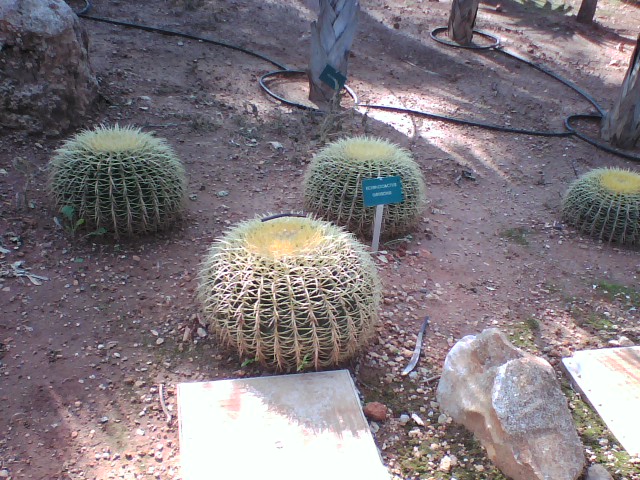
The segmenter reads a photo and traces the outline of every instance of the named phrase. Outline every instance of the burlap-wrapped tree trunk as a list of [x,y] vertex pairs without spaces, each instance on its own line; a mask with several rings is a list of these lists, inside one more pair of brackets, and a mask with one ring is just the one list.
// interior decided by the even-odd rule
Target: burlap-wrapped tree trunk
[[359,6],[359,0],[320,0],[320,9],[318,20],[311,25],[311,54],[309,62],[308,74],[310,91],[309,98],[319,106],[326,109],[339,89],[335,88],[337,84],[331,86],[323,82],[320,78],[327,65],[339,72],[343,77],[347,77],[347,65],[349,53],[356,29]]
[[471,45],[478,7],[479,0],[453,0],[451,8],[448,26],[448,37],[455,42],[461,45]]
[[601,126],[601,137],[613,145],[622,148],[631,148],[635,146],[640,136],[640,53],[639,49],[640,39],[639,35],[633,52],[629,66],[622,84],[620,94],[613,107],[603,119]]

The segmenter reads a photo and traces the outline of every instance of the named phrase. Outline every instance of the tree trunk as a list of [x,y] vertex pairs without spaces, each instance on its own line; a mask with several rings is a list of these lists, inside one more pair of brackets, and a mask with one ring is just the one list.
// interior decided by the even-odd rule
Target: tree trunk
[[583,23],[588,24],[592,23],[595,15],[598,0],[582,0],[581,6],[577,15],[577,21]]
[[478,7],[479,0],[453,0],[451,8],[448,26],[448,37],[455,42],[461,45],[471,45]]
[[640,47],[640,36],[639,34],[621,89],[620,94],[613,107],[603,119],[601,126],[601,137],[613,145],[622,148],[631,148],[635,146],[640,136]]
[[[311,52],[308,70],[309,86],[310,90],[309,99],[316,103],[320,108],[327,109],[342,86],[340,76],[345,79],[347,75],[347,63],[352,42],[355,35],[359,5],[359,0],[320,0],[320,11],[317,22],[313,22],[311,26]],[[327,66],[339,75],[327,75],[325,71]],[[330,82],[328,84],[321,80],[321,76]]]

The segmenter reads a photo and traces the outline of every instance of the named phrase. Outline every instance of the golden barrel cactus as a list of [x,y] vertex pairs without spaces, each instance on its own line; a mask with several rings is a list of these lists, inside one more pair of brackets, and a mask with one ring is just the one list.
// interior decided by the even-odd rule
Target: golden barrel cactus
[[329,145],[315,156],[307,169],[304,180],[304,206],[305,210],[344,227],[358,235],[371,236],[376,207],[364,207],[362,192],[362,180],[369,178],[400,176],[402,183],[404,200],[399,203],[386,205],[382,228],[382,236],[392,238],[407,233],[419,220],[426,201],[424,179],[419,166],[412,158],[409,152],[385,140],[366,137],[357,137],[340,140]]
[[279,370],[313,368],[317,369],[336,365],[351,358],[361,351],[374,334],[381,295],[377,271],[366,250],[351,234],[327,222],[307,217],[288,216],[265,221],[255,219],[239,224],[211,246],[200,270],[198,293],[207,323],[223,343],[235,347],[240,356]]
[[627,170],[616,168],[601,168],[590,171],[573,182],[564,197],[562,204],[562,218],[566,223],[575,227],[582,232],[604,241],[634,246],[640,244],[640,174]]
[[103,229],[116,237],[146,234],[160,230],[172,224],[183,212],[186,189],[185,168],[166,141],[132,127],[116,127],[102,127],[81,132],[65,142],[56,152],[49,165],[49,188],[57,209],[68,209],[89,228]]

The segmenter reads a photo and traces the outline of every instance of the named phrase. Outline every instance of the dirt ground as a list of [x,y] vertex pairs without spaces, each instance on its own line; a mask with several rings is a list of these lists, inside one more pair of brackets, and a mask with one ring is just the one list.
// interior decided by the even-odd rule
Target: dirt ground
[[[502,133],[362,108],[328,118],[282,105],[263,94],[256,81],[274,66],[243,53],[194,41],[83,20],[91,40],[91,58],[105,102],[87,126],[115,123],[137,125],[168,139],[185,163],[189,177],[188,216],[177,229],[158,236],[119,243],[78,233],[74,236],[57,227],[45,190],[46,164],[62,139],[29,137],[21,132],[0,130],[0,438],[0,477],[41,479],[180,478],[176,383],[265,374],[219,347],[199,324],[194,294],[198,266],[209,244],[235,222],[260,214],[301,210],[301,179],[308,161],[326,142],[346,136],[365,134],[386,138],[411,151],[426,176],[429,203],[418,229],[410,236],[386,244],[376,260],[384,285],[383,323],[374,346],[350,367],[365,401],[381,400],[393,411],[389,421],[373,427],[386,464],[396,478],[501,479],[469,435],[439,418],[433,390],[446,352],[461,337],[495,325],[509,333],[516,344],[548,359],[555,366],[574,350],[618,344],[622,335],[638,344],[640,253],[583,237],[559,222],[559,202],[571,180],[593,168],[614,165],[639,171],[639,164],[605,153],[576,138],[551,138]],[[495,52],[452,49],[430,40],[429,31],[447,23],[450,2],[364,0],[349,66],[349,83],[362,102],[402,106],[515,127],[562,130],[565,116],[593,110],[579,95],[537,71]],[[589,91],[607,109],[623,78],[640,22],[640,11],[634,2],[600,0],[594,27],[575,23],[578,1],[563,4],[518,3],[482,4],[477,27],[499,36],[507,49],[549,67]],[[92,14],[197,34],[250,48],[292,67],[305,69],[313,1],[200,0],[121,1],[96,0]],[[603,463],[616,478],[640,479],[640,464],[626,455],[575,394],[567,389],[589,461]],[[414,347],[416,332],[426,314],[432,317],[419,367],[411,377],[399,377]],[[279,81],[274,87],[287,96],[302,95],[303,81]],[[400,414],[419,414],[426,426],[400,422]],[[45,279],[13,275],[13,263]]]

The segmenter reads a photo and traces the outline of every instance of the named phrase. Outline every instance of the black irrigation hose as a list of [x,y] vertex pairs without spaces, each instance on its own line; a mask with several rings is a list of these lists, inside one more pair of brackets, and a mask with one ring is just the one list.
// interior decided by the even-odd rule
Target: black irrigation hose
[[532,62],[514,53],[507,51],[501,47],[496,49],[497,52],[526,64],[535,69],[551,77],[573,90],[593,105],[601,117],[607,113],[590,94],[572,82],[541,65]]
[[612,147],[610,145],[600,142],[593,138],[580,132],[571,125],[572,120],[596,120],[600,121],[603,117],[601,115],[593,114],[575,114],[568,116],[565,120],[565,126],[569,133],[598,148],[609,153],[631,160],[640,161],[640,156],[623,150]]
[[[590,94],[572,82],[541,65],[530,61],[512,52],[505,50],[496,36],[480,31],[474,30],[474,33],[492,41],[490,45],[483,46],[474,44],[466,46],[441,39],[438,35],[447,30],[448,27],[438,27],[431,31],[431,38],[437,42],[451,47],[478,50],[494,50],[504,55],[527,65],[547,75],[576,92],[586,100],[597,110],[599,114],[579,114],[571,115],[564,120],[566,132],[561,133],[546,132],[547,136],[575,136],[600,149],[625,158],[640,161],[640,156],[625,152],[598,141],[576,130],[570,123],[575,119],[600,119],[607,113]],[[527,133],[521,130],[501,127],[494,125],[486,125],[482,128],[515,133]],[[474,125],[474,122],[460,121],[454,122],[466,125]],[[527,132],[536,135],[545,135],[545,132]],[[427,115],[433,118],[431,114]]]
[[[287,76],[292,75],[290,76],[306,75],[306,71],[296,70],[290,70],[286,69],[284,70],[280,70],[267,73],[260,77],[259,82],[262,89],[270,96],[280,102],[287,105],[298,108],[311,111],[320,112],[317,108],[288,100],[272,91],[268,86],[266,80],[271,77],[284,75]],[[358,104],[358,99],[356,93],[349,87],[345,84],[344,89],[352,99],[357,106]]]
[[290,212],[288,213],[283,213],[277,214],[262,218],[260,222],[265,222],[280,218],[287,217],[292,217],[307,218],[307,215],[302,213],[294,213]]
[[80,10],[76,12],[75,12],[77,16],[83,16],[87,14],[92,8],[92,4],[91,4],[90,0],[85,0],[85,6]]
[[[476,50],[493,50],[526,64],[560,82],[577,93],[590,103],[599,112],[595,114],[577,114],[571,115],[565,119],[564,123],[566,130],[561,132],[529,130],[479,122],[412,109],[382,105],[359,103],[356,93],[345,84],[344,89],[353,100],[357,107],[368,108],[415,115],[440,121],[461,125],[481,128],[500,132],[520,134],[533,136],[562,137],[575,136],[602,150],[630,160],[640,161],[640,156],[611,147],[592,138],[580,132],[573,127],[571,121],[579,119],[601,119],[606,113],[594,98],[575,84],[543,66],[532,62],[516,54],[504,50],[498,37],[483,31],[474,30],[475,34],[491,41],[489,45],[478,45],[474,44],[466,46],[442,39],[439,34],[445,31],[448,27],[437,27],[431,31],[430,36],[436,42],[452,47]],[[235,50],[263,60],[277,67],[279,70],[264,74],[259,80],[259,85],[269,96],[286,105],[305,110],[319,112],[316,108],[286,99],[272,91],[267,84],[267,79],[277,76],[288,75],[301,75],[306,72],[290,69],[284,65],[266,56],[251,50],[221,41],[177,31],[88,15],[92,7],[90,0],[85,0],[85,7],[76,13],[80,17],[94,21],[167,35],[174,36],[200,41]]]
[[494,50],[506,56],[526,64],[531,67],[551,77],[573,90],[591,103],[602,116],[606,113],[592,96],[572,82],[541,65],[532,62],[514,53],[504,50],[498,37],[483,31],[474,30],[474,34],[490,39],[492,43],[488,45],[478,45],[474,44],[468,45],[462,45],[442,39],[439,34],[447,30],[449,27],[437,27],[431,31],[430,37],[437,42],[450,47],[475,50]]
[[168,29],[143,25],[135,23],[127,22],[92,16],[86,14],[92,7],[89,1],[85,0],[86,5],[77,15],[82,18],[99,22],[141,30],[171,36],[175,36],[204,42],[238,51],[260,59],[272,64],[281,70],[288,71],[288,67],[264,55],[248,49],[239,46],[216,40],[204,37]]
[[459,118],[446,116],[428,112],[401,107],[396,107],[383,105],[369,104],[358,104],[357,107],[377,109],[399,113],[408,113],[432,119],[460,125],[476,127],[500,132],[520,134],[534,136],[559,137],[565,137],[573,135],[570,131],[555,132],[551,131],[541,131],[513,128],[500,125],[483,123]]
[[498,37],[483,31],[475,30],[472,32],[475,34],[490,40],[492,43],[488,45],[476,45],[478,44],[463,45],[450,41],[442,39],[439,34],[448,30],[448,27],[437,27],[431,31],[430,36],[433,40],[444,45],[452,47],[474,50],[487,50],[501,48],[501,43]]

